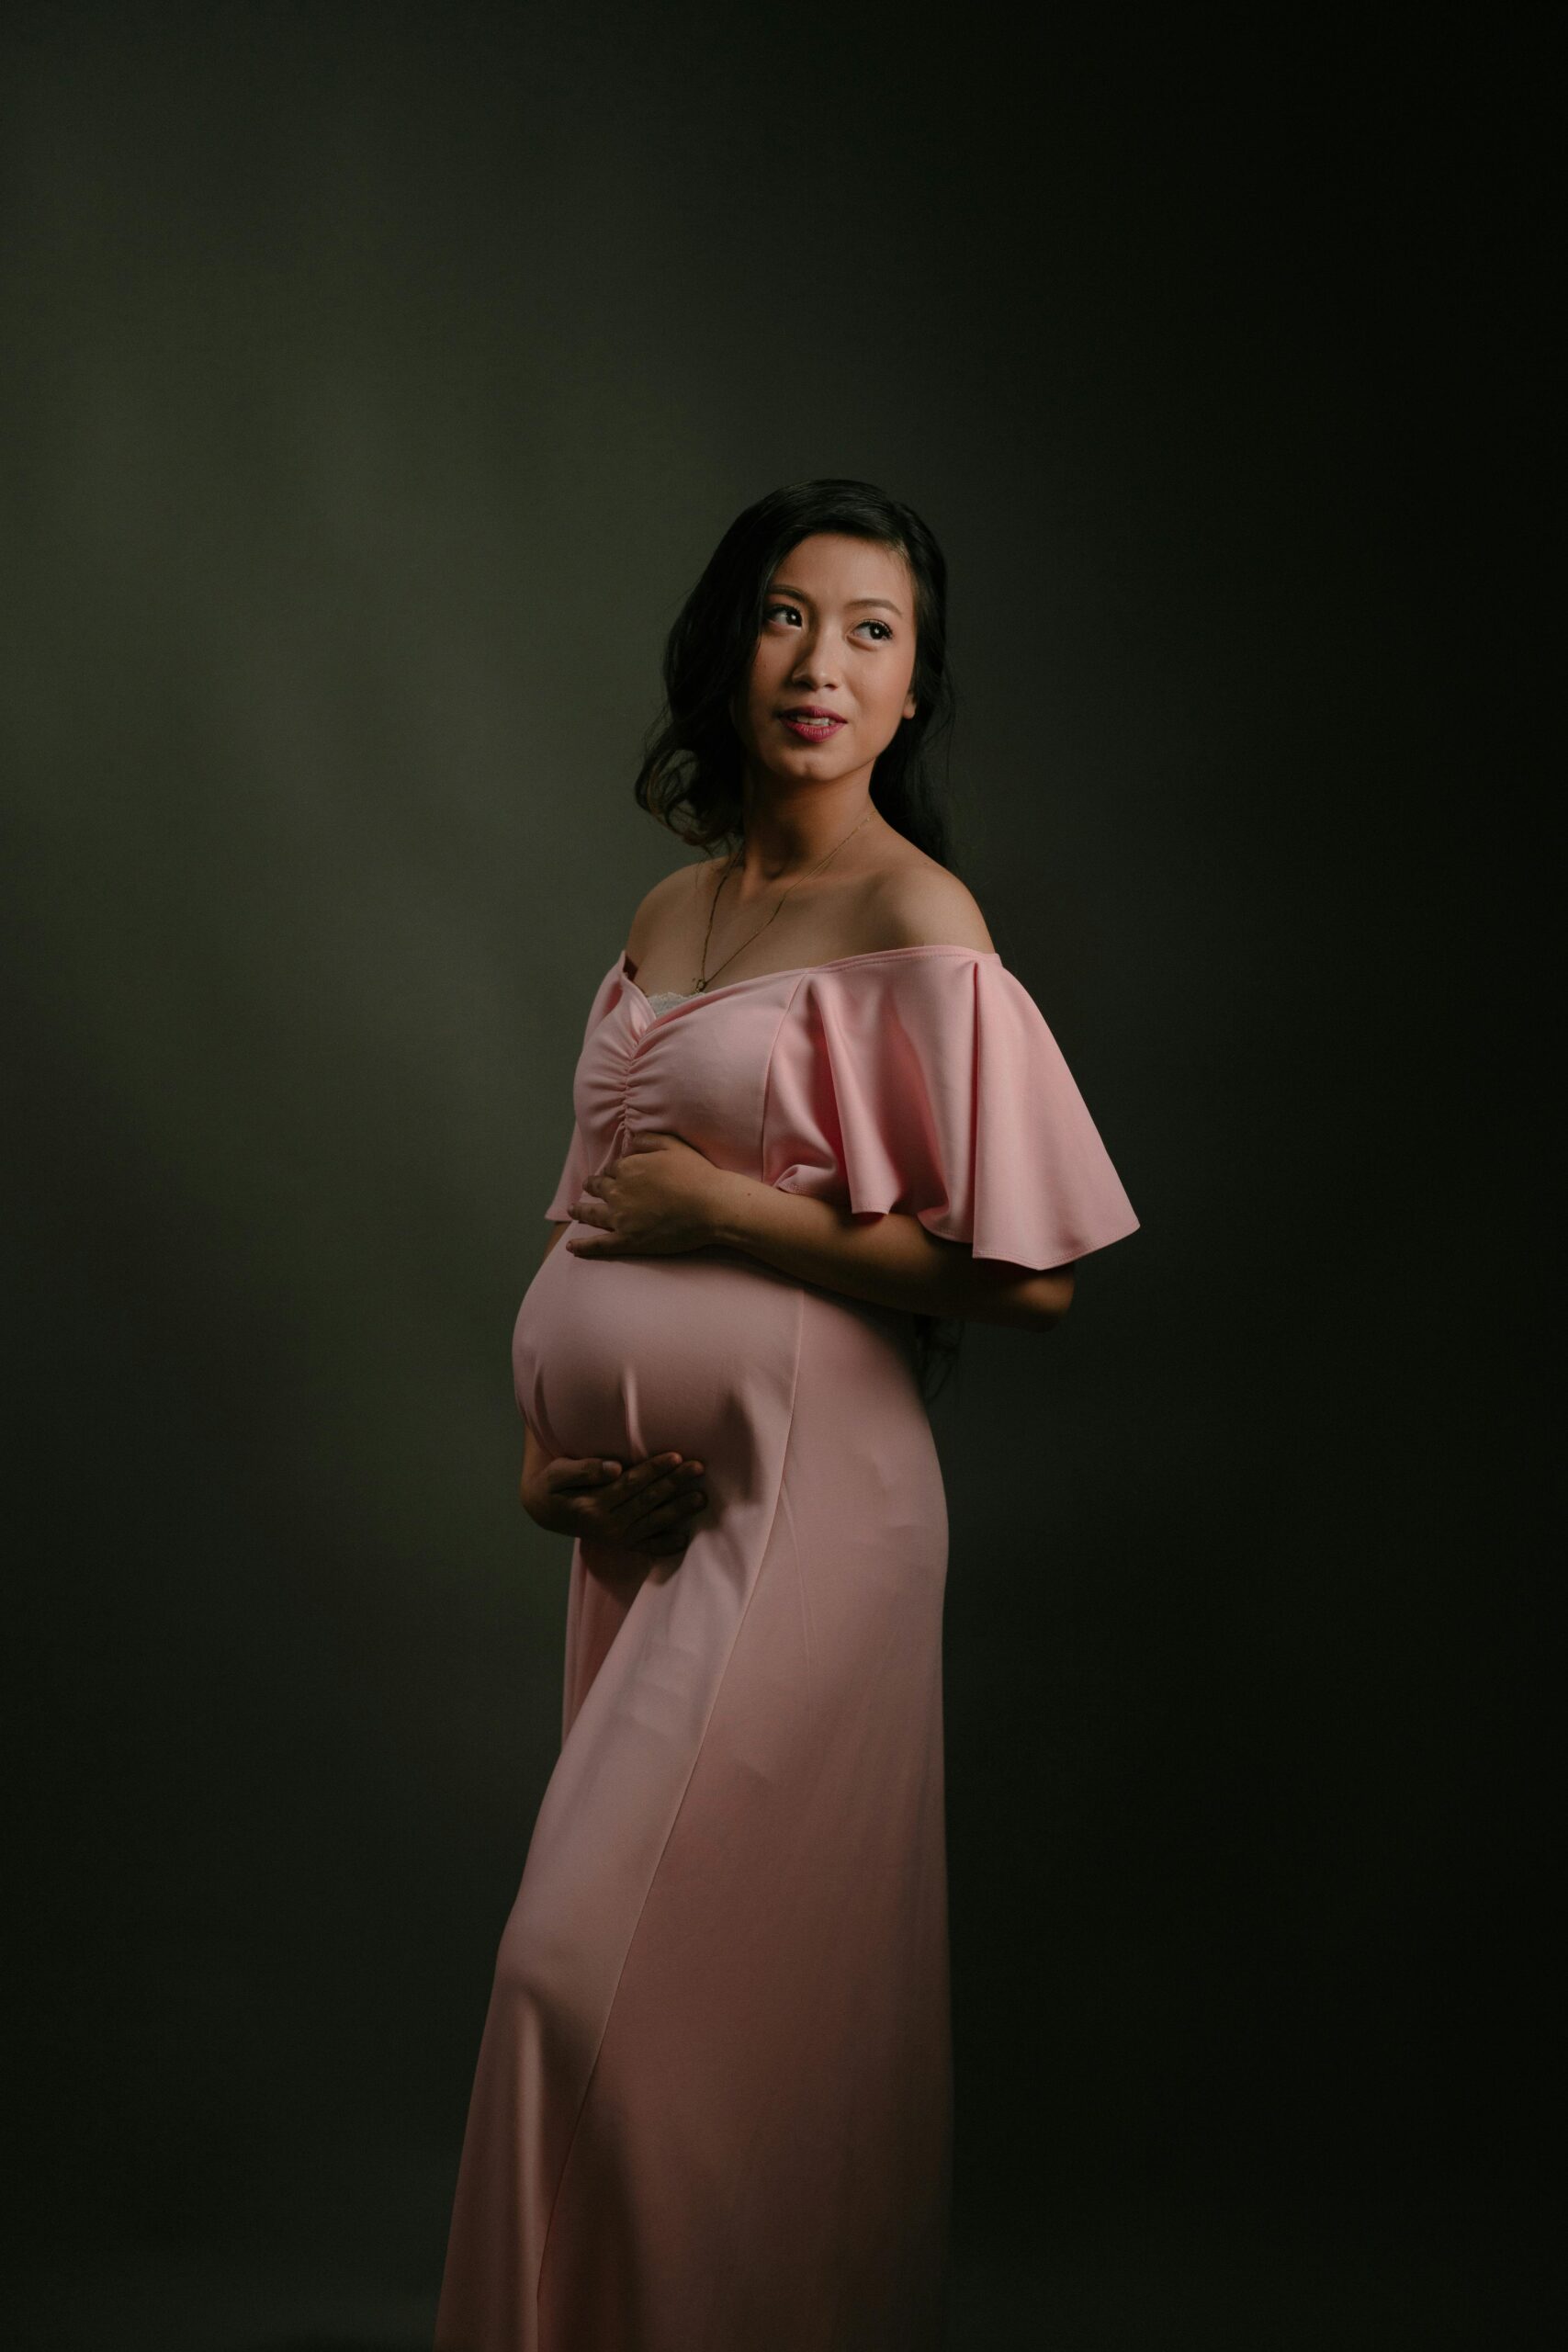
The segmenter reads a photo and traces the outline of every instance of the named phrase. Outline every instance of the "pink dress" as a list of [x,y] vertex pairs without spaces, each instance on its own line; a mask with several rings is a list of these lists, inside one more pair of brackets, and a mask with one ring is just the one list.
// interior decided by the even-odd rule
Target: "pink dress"
[[[571,1550],[560,1753],[539,1809],[518,1894],[502,1936],[462,2149],[437,2322],[436,2352],[933,2352],[942,2341],[953,2132],[940,1644],[949,1532],[939,1458],[910,1359],[910,1317],[786,1277],[732,1250],[594,1261],[555,1247],[523,1297],[512,1345],[519,1411],[551,1453],[629,1460],[671,1448],[704,1460],[708,1503],[682,1555],[640,1562],[578,1540]],[[1128,1236],[1138,1221],[1041,1011],[995,951],[919,944],[732,981],[656,1012],[621,955],[594,992],[575,1078],[573,1137],[547,1217],[569,1220],[583,1183],[641,1130],[672,1131],[721,1167],[864,1214],[903,1211],[981,1256],[1044,1270]]]

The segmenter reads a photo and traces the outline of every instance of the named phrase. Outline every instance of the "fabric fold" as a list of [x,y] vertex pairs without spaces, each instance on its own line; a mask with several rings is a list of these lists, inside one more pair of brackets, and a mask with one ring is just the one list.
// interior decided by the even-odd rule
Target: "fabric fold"
[[970,1245],[975,1255],[1039,1270],[1071,1262],[1135,1231],[1139,1221],[1055,1039],[1032,997],[996,954],[937,947],[805,971],[772,1056],[763,1156],[765,1179],[778,1188],[835,1202],[857,1214],[913,1213],[932,1234]]

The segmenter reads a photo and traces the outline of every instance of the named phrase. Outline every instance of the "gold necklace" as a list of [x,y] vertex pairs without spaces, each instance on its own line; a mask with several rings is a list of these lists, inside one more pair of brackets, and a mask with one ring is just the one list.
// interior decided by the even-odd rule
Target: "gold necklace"
[[711,982],[731,962],[768,927],[781,910],[784,902],[794,888],[825,865],[871,819],[876,812],[873,808],[847,835],[815,865],[785,888],[766,922],[752,934],[732,952],[731,956],[719,965],[713,975],[706,974],[706,958],[718,898],[726,882],[743,852],[744,842],[728,862],[725,872],[715,892],[710,910],[704,945],[702,961],[703,967],[695,979],[691,993],[705,992]]

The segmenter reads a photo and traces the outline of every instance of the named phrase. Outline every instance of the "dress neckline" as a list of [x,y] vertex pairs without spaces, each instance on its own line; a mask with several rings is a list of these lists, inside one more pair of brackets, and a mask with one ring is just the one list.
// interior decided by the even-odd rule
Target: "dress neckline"
[[884,950],[867,951],[802,967],[784,967],[742,978],[705,991],[691,991],[661,1012],[653,1012],[649,996],[628,969],[629,952],[622,950],[616,967],[619,976],[648,1009],[651,1025],[671,1019],[689,1005],[708,1003],[739,989],[760,985],[769,980],[794,979],[813,972],[837,970],[849,967],[911,956],[963,956],[977,961],[999,961],[1000,950],[981,950],[953,943],[917,943]]

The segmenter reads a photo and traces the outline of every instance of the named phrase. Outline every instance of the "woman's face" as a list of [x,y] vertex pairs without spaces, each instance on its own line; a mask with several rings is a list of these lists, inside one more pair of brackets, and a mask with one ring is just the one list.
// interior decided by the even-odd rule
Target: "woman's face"
[[[753,770],[792,782],[833,780],[871,765],[917,705],[910,688],[916,652],[913,581],[905,559],[885,547],[849,536],[823,533],[804,537],[782,559],[770,580],[750,675],[731,704],[731,714]],[[816,734],[802,731],[787,716],[807,709],[829,713],[839,722]]]

